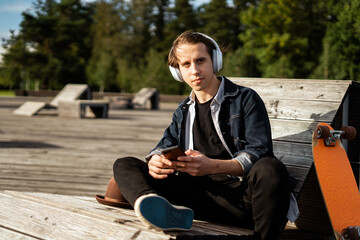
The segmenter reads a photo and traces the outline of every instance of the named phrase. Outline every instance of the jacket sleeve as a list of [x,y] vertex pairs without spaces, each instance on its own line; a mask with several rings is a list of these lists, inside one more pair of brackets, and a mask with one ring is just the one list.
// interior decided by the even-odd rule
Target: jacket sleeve
[[243,121],[243,134],[240,134],[245,138],[242,140],[244,144],[244,149],[236,153],[236,158],[242,166],[244,170],[245,174],[247,173],[255,162],[261,158],[268,156],[273,157],[273,149],[271,131],[270,123],[266,109],[264,104],[262,100],[258,94],[254,90],[249,90],[248,94],[245,94],[243,101],[242,107]]

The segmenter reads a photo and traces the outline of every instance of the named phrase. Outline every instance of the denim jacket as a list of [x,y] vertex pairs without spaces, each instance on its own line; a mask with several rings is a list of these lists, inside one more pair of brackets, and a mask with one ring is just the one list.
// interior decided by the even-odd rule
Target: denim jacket
[[[237,85],[224,77],[218,77],[221,82],[217,93],[210,105],[212,118],[216,130],[219,137],[225,148],[234,159],[237,159],[244,169],[246,175],[254,163],[259,159],[267,156],[274,157],[273,150],[270,123],[264,103],[256,92],[249,88]],[[195,114],[195,108],[194,93],[192,92],[189,97],[180,103],[173,115],[172,121],[170,125],[165,131],[162,138],[157,145],[145,159],[149,159],[153,154],[161,154],[161,150],[171,146],[178,145],[184,150],[193,149],[193,130],[192,130]]]

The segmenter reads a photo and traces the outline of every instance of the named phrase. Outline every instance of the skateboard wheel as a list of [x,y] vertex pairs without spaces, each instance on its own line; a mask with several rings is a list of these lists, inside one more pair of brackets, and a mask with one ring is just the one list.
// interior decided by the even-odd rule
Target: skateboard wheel
[[350,239],[348,240],[356,239],[360,239],[359,226],[356,226],[352,227],[348,227],[342,230],[341,234],[339,239],[346,239],[344,240]]
[[345,133],[342,133],[340,137],[344,139],[352,140],[353,139],[356,137],[356,129],[354,127],[350,126],[344,126],[340,129]]
[[317,126],[315,129],[315,137],[318,139],[325,139],[329,137],[330,135],[330,129],[326,126]]

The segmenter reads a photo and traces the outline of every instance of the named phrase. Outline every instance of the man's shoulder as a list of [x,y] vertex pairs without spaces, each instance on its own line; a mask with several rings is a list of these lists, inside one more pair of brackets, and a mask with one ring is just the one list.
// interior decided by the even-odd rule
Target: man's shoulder
[[187,97],[178,104],[178,108],[182,107],[183,106],[188,105],[191,100],[189,96]]
[[235,83],[229,79],[225,77],[224,78],[224,84],[225,92],[229,95],[244,95],[242,94],[251,95],[258,95],[255,90],[251,89],[253,88],[248,87]]
[[175,111],[174,112],[175,114],[179,114],[177,113],[182,112],[188,109],[189,105],[191,101],[190,97],[188,95],[188,97],[180,102],[179,103]]

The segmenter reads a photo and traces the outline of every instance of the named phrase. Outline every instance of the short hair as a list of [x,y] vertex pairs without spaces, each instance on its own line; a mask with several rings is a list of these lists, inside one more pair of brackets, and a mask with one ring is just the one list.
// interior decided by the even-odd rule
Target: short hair
[[213,58],[213,49],[217,49],[216,48],[213,42],[208,38],[202,34],[200,33],[190,31],[186,31],[177,37],[177,38],[173,43],[172,47],[169,52],[168,59],[168,65],[175,68],[178,68],[178,60],[176,51],[179,45],[188,43],[190,44],[194,44],[201,43],[205,44],[207,50],[212,60]]

